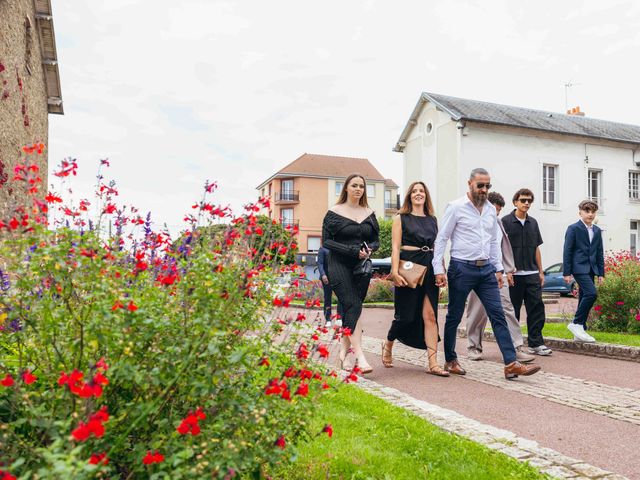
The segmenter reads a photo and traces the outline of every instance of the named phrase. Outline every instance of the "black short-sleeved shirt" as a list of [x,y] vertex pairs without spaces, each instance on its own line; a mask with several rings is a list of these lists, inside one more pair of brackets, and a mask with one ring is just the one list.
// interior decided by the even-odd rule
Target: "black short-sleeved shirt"
[[538,267],[536,260],[536,250],[543,242],[537,221],[532,217],[528,215],[523,225],[519,219],[515,216],[515,210],[502,218],[504,229],[509,238],[513,251],[516,269],[519,271],[537,271]]

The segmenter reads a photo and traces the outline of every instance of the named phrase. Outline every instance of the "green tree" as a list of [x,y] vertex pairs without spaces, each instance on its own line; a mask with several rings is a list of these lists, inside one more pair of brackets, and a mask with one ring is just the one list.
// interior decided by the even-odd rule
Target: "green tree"
[[380,231],[379,234],[380,248],[374,253],[373,258],[386,258],[391,256],[391,242],[392,220],[390,219],[379,220]]

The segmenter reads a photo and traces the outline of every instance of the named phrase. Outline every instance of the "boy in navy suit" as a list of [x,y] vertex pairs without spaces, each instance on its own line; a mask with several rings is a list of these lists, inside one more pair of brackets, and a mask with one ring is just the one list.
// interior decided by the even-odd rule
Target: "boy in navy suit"
[[568,324],[568,329],[574,334],[574,340],[586,342],[595,342],[594,338],[585,331],[586,324],[589,313],[597,297],[594,280],[596,276],[599,285],[604,277],[604,254],[601,228],[592,224],[599,206],[594,201],[584,200],[578,205],[580,220],[568,227],[565,236],[563,259],[563,275],[566,283],[570,283],[573,277],[579,286],[579,300],[577,309],[572,323]]

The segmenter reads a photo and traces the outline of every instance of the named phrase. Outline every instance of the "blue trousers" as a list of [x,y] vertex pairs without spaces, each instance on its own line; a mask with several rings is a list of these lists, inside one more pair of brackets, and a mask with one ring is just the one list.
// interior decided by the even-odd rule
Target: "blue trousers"
[[[331,321],[332,313],[332,295],[333,291],[331,285],[322,283],[324,294],[324,313],[326,322]],[[343,314],[341,305],[338,302],[337,309],[337,313],[340,317],[342,319]]]
[[506,321],[502,305],[497,281],[495,277],[495,268],[490,264],[480,267],[464,263],[451,259],[447,275],[449,291],[449,302],[444,331],[444,344],[445,358],[447,362],[457,359],[457,355],[455,350],[458,326],[464,313],[466,299],[472,290],[476,293],[486,311],[505,364],[509,364],[516,361],[516,354]]
[[583,325],[586,330],[586,324],[589,313],[597,297],[597,293],[594,282],[594,275],[590,274],[574,274],[573,276],[579,287],[579,299],[577,309],[572,323]]

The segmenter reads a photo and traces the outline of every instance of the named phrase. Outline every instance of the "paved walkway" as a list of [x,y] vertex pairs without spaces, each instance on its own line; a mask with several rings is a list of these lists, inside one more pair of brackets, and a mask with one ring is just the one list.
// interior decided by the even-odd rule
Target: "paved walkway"
[[[531,461],[552,475],[564,478],[619,478],[640,479],[640,456],[636,453],[640,434],[640,363],[584,356],[557,351],[550,357],[535,359],[543,368],[542,373],[512,381],[504,380],[500,354],[495,343],[485,342],[485,360],[473,363],[465,358],[466,339],[458,339],[458,350],[461,362],[468,372],[464,377],[439,378],[424,373],[425,352],[409,348],[397,343],[394,348],[394,369],[384,369],[379,359],[381,339],[385,337],[393,314],[391,309],[366,309],[361,319],[365,328],[364,346],[374,370],[362,384],[366,388],[380,389],[387,388],[401,396],[406,405],[445,409],[469,421],[462,430],[475,423],[482,426],[481,432],[489,428],[505,431],[517,439],[513,456]],[[522,439],[523,444],[549,451],[546,458],[519,446]],[[477,441],[481,438],[471,429],[468,436]],[[439,311],[439,322],[442,328],[445,311]],[[610,471],[620,477],[608,476]],[[440,351],[439,356],[441,364],[444,360]]]

